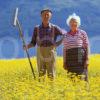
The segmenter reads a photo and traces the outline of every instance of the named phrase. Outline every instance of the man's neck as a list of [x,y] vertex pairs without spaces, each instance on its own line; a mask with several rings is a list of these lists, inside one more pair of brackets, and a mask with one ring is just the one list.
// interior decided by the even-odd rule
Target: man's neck
[[42,23],[44,27],[48,27],[49,26],[49,22],[42,22]]

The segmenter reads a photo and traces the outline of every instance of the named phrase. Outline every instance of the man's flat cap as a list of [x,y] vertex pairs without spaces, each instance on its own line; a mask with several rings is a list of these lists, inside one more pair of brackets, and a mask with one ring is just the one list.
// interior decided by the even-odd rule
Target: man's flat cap
[[48,8],[45,9],[41,10],[41,14],[46,11],[50,12],[51,13],[53,12]]

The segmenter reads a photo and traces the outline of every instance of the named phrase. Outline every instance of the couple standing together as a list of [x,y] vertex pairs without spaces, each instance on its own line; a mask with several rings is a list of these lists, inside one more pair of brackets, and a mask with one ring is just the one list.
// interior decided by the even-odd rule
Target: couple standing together
[[[75,14],[72,15],[68,17],[67,21],[68,27],[69,25],[70,31],[65,33],[64,33],[61,28],[60,28],[56,25],[53,24],[49,22],[52,16],[52,11],[49,9],[43,9],[41,12],[41,17],[42,21],[41,25],[37,25],[34,29],[34,30],[31,42],[27,45],[26,44],[26,49],[28,49],[35,46],[37,43],[37,64],[38,68],[39,76],[40,77],[44,76],[46,73],[47,72],[48,77],[52,79],[53,79],[55,75],[55,71],[56,55],[56,47],[63,43],[63,66],[65,70],[72,73],[76,73],[76,75],[80,75],[84,74],[85,75],[84,80],[88,81],[87,74],[88,60],[89,48],[89,44],[88,40],[87,33],[79,28],[80,24],[81,24],[80,17]],[[57,36],[58,37],[61,36],[61,38],[58,42],[57,40]]]

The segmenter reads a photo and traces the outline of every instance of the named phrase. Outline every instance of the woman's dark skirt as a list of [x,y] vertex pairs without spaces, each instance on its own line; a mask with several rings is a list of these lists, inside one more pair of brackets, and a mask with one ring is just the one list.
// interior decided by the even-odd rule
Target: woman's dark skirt
[[67,63],[66,64],[68,72],[75,73],[78,75],[82,75],[80,74],[84,73],[85,64],[86,60],[86,55],[87,57],[86,52],[82,47],[80,47],[76,48],[68,49],[66,52],[66,61]]

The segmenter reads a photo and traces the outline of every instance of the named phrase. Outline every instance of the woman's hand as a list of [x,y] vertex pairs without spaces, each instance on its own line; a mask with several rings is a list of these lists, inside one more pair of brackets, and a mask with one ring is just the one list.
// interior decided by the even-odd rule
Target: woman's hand
[[84,67],[85,66],[86,69],[89,65],[89,60],[86,60],[85,63]]
[[67,70],[67,66],[66,62],[64,62],[63,67],[66,71]]

